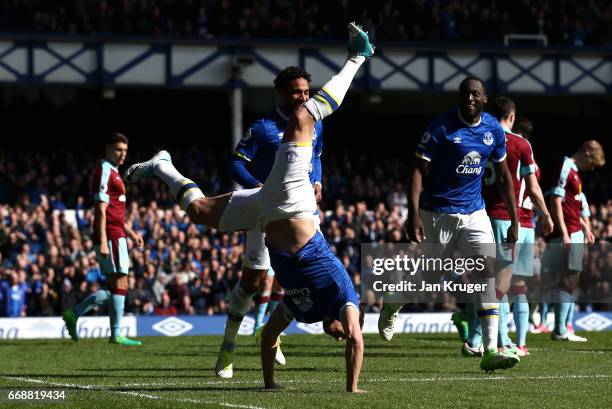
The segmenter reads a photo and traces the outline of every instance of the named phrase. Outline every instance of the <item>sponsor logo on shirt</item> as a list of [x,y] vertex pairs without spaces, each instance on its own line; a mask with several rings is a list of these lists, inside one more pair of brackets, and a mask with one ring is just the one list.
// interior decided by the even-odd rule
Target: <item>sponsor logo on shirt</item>
[[460,174],[473,174],[480,175],[482,169],[480,165],[481,163],[481,156],[477,151],[472,151],[467,154],[464,157],[461,164],[456,168],[456,172]]
[[309,310],[313,307],[313,302],[310,296],[310,290],[307,288],[300,289],[295,289],[285,290],[285,293],[291,300],[296,306],[300,311],[305,312]]

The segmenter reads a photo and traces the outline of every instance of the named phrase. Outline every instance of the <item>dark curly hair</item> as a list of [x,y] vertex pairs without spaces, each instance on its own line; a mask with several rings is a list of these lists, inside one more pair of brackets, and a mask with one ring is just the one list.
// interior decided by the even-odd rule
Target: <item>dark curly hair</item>
[[293,80],[300,78],[305,78],[309,84],[311,81],[311,75],[307,71],[300,67],[293,66],[289,66],[279,72],[276,77],[274,81],[274,87],[277,89],[283,89],[287,87]]

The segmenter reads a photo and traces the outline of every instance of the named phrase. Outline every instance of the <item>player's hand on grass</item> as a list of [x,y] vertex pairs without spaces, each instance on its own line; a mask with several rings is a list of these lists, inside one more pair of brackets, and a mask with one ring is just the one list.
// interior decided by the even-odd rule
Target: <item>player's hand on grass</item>
[[422,220],[419,215],[409,215],[405,228],[406,234],[409,240],[413,242],[421,243],[425,238]]
[[100,254],[104,257],[108,257],[110,253],[109,246],[105,239],[101,244],[100,247],[100,251],[99,249]]

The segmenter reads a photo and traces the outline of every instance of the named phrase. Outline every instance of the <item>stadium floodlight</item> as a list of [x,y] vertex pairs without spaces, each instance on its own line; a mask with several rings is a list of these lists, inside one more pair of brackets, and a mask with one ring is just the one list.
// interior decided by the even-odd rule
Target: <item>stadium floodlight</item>
[[504,35],[504,46],[510,46],[513,42],[517,41],[522,43],[525,42],[532,42],[540,45],[544,47],[548,47],[548,36],[544,34],[526,34],[513,33]]

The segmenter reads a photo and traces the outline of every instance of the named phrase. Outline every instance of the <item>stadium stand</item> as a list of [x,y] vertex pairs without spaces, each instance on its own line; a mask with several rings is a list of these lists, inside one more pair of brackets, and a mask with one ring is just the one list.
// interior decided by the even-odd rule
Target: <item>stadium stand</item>
[[[102,286],[105,279],[97,266],[91,238],[93,216],[88,192],[90,173],[96,159],[91,155],[71,153],[59,148],[43,154],[0,152],[0,220],[0,316],[51,316],[59,314]],[[241,257],[244,250],[244,236],[238,233],[225,234],[190,224],[184,214],[154,179],[141,185],[130,185],[128,192],[128,218],[134,229],[142,233],[146,243],[144,250],[132,250],[132,263],[125,311],[134,314],[224,314],[227,308],[227,296],[241,274]],[[404,177],[407,173],[407,162],[395,157],[382,161],[372,159],[371,154],[329,153],[324,155],[324,193],[322,230],[351,275],[356,286],[360,281],[360,242],[398,242],[403,240],[403,224],[407,213]],[[225,155],[204,154],[192,147],[175,154],[176,161],[211,194],[230,190],[229,181],[218,169],[224,169]],[[611,246],[597,245],[589,250],[581,294],[586,299],[602,298],[610,293],[612,258]],[[593,230],[599,242],[612,242],[612,200],[607,199],[612,174],[602,173],[589,181],[586,191],[590,193]],[[369,311],[376,311],[379,300],[367,300]],[[19,288],[19,297],[7,297],[10,287]],[[448,308],[448,305],[427,305],[420,308],[433,309]],[[542,239],[539,243],[540,255],[546,244]],[[138,161],[138,153],[134,152],[129,161]],[[103,314],[102,310],[94,310],[93,314]]]
[[361,20],[376,41],[413,41],[418,42],[439,41],[491,43],[501,43],[503,36],[510,33],[541,34],[548,36],[550,44],[567,45],[579,47],[591,45],[612,45],[612,4],[607,0],[522,1],[461,0],[441,1],[410,0],[354,1],[307,1],[290,2],[283,0],[225,0],[221,1],[199,0],[180,1],[176,0],[85,0],[42,2],[34,0],[5,0],[0,2],[0,31],[7,32],[120,35],[148,35],[193,38],[288,38],[338,40],[344,38],[344,31],[337,21]]

